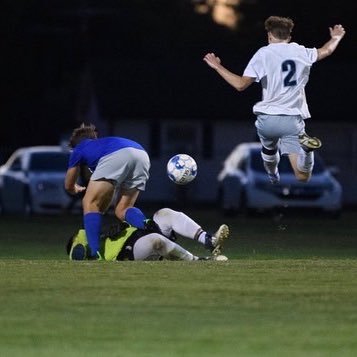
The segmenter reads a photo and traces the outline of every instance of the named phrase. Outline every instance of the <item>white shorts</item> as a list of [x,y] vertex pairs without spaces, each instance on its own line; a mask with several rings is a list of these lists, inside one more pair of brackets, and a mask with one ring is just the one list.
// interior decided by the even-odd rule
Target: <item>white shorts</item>
[[91,180],[98,180],[103,179],[113,181],[117,189],[118,188],[130,189],[135,188],[141,191],[145,190],[146,183],[149,177],[150,161],[148,154],[144,150],[136,149],[138,148],[127,147],[114,152],[101,158],[98,163],[98,164],[91,177]]
[[275,115],[259,114],[257,118],[255,125],[257,129],[257,133],[263,146],[269,150],[273,150],[279,148],[281,154],[299,153],[301,147],[299,141],[299,135],[305,131],[305,121],[299,116]]

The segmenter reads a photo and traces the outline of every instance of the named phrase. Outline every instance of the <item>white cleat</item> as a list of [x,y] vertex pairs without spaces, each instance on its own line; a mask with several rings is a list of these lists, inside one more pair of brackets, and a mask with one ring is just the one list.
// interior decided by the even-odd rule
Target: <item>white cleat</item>
[[304,150],[308,152],[313,150],[318,149],[322,146],[321,140],[316,137],[311,137],[306,134],[306,133],[302,133],[304,134],[299,135],[299,141],[301,146]]
[[215,256],[219,256],[221,252],[222,247],[225,240],[228,238],[229,234],[229,227],[223,223],[212,237],[212,244],[214,248],[212,251],[212,255]]

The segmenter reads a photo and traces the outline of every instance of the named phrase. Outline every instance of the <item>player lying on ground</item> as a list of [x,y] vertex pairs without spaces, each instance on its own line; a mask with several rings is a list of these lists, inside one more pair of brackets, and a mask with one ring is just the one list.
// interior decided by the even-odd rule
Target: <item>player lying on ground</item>
[[[196,240],[207,248],[212,254],[211,260],[226,260],[226,257],[220,255],[224,240],[228,238],[229,234],[229,230],[228,226],[224,224],[220,226],[216,233],[212,235],[203,230],[199,224],[198,224],[185,214],[168,208],[164,208],[157,211],[154,215],[152,219],[147,220],[145,228],[141,229],[131,226],[125,222],[121,223],[113,228],[108,232],[102,233],[99,251],[101,258],[107,261],[124,260],[146,260],[154,258],[177,259],[191,261],[200,259],[176,243],[175,242],[177,235],[189,239]],[[84,229],[80,229],[78,233],[70,239],[67,245],[67,253],[71,260],[81,260],[90,259],[91,254]]]

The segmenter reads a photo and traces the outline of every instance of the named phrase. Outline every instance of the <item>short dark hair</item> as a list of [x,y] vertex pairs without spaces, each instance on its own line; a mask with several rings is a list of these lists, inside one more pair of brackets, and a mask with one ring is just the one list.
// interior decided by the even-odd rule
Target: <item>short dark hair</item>
[[80,142],[86,139],[96,139],[98,135],[98,132],[96,128],[93,124],[86,125],[82,122],[81,126],[73,130],[72,134],[69,141],[69,147],[73,148],[77,146]]
[[292,19],[285,17],[273,16],[271,16],[265,20],[265,29],[267,32],[271,32],[272,35],[278,39],[282,40],[286,40],[290,37],[292,30],[294,26],[294,23]]

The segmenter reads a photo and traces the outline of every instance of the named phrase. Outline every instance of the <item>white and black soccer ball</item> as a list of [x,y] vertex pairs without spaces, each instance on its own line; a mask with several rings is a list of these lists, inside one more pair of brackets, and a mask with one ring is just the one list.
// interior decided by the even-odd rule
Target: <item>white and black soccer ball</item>
[[177,154],[170,159],[167,164],[167,173],[169,178],[175,183],[179,185],[184,185],[194,180],[197,174],[197,165],[194,159],[190,156],[186,154]]

